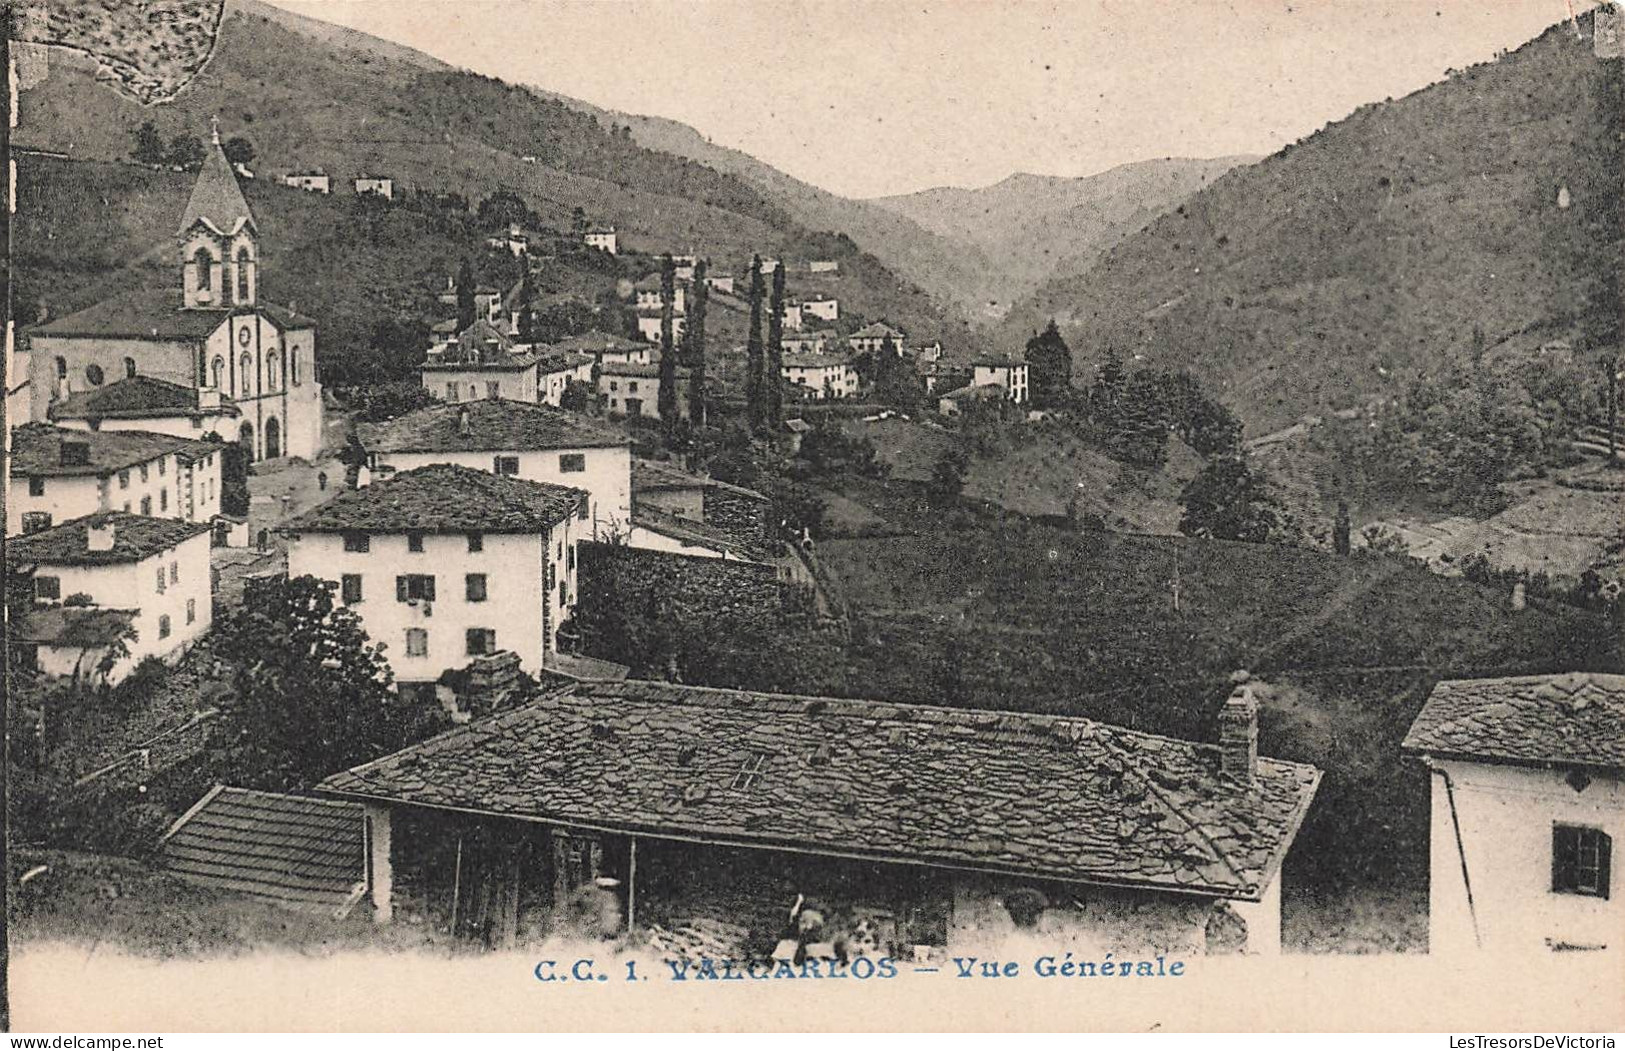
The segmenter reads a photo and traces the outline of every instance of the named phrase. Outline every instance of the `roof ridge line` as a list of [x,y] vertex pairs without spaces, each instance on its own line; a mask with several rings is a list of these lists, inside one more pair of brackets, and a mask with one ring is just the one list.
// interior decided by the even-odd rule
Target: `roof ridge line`
[[[1185,833],[1188,840],[1193,834],[1243,886],[1247,886],[1247,878],[1233,863],[1226,852],[1220,849],[1184,809],[1173,801],[1167,792],[1158,785],[1136,758],[1123,749],[1107,734],[1103,738],[1108,750],[1114,752],[1142,778],[1150,794],[1155,795],[1172,814],[1185,823]],[[1199,748],[1200,742],[1189,742]]]

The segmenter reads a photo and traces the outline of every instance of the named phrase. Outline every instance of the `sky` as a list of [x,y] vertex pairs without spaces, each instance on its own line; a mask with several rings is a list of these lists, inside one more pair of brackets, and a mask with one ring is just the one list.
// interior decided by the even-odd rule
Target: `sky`
[[1591,0],[1071,0],[1063,3],[963,0],[269,0],[279,6],[416,48],[455,66],[568,95],[613,110],[672,118],[816,186],[853,198],[905,193],[935,186],[983,186],[1019,172],[1078,177],[1146,158],[1270,153],[1365,104],[1408,93],[1458,69],[1520,45]]

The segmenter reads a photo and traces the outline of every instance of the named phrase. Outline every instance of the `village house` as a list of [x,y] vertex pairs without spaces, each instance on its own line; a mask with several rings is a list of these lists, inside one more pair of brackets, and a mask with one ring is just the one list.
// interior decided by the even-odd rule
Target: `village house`
[[612,255],[618,254],[618,243],[616,229],[612,226],[590,228],[582,234],[584,244],[589,248],[600,250]]
[[[476,320],[484,320],[492,326],[501,327],[505,318],[502,291],[488,285],[481,284],[476,287],[473,294]],[[456,309],[458,293],[455,277],[448,277],[446,287],[437,294],[437,300],[444,307]]]
[[803,314],[812,316],[825,321],[833,322],[839,320],[839,302],[836,297],[824,295],[816,295],[802,301],[801,310]]
[[876,322],[865,326],[848,337],[848,345],[854,353],[877,353],[883,350],[889,350],[900,355],[906,340],[906,333],[883,322]]
[[292,172],[285,174],[282,181],[284,185],[305,191],[326,194],[331,194],[331,177],[319,168],[308,172]]
[[928,342],[923,342],[912,350],[912,355],[916,361],[921,364],[940,362],[943,354],[943,347],[939,339]]
[[692,282],[698,262],[698,257],[692,254],[672,255],[674,267],[674,274],[677,282]]
[[[661,344],[663,324],[662,317],[659,313],[641,314],[636,318],[640,337],[652,344]],[[673,319],[672,331],[674,341],[680,341],[684,334],[686,318],[679,313]]]
[[938,402],[939,415],[950,417],[961,415],[967,405],[973,403],[995,403],[1009,400],[1005,390],[998,386],[990,384],[978,386],[974,385],[958,387],[939,395]]
[[[599,371],[598,389],[607,411],[613,415],[636,417],[659,418],[658,398],[660,367],[657,363],[644,364],[619,364],[603,366]],[[689,369],[679,366],[677,370],[677,395],[679,415],[686,418]]]
[[704,283],[710,290],[727,294],[733,294],[736,286],[736,279],[731,275],[719,274],[713,275],[708,273]]
[[278,527],[287,536],[289,577],[309,575],[338,585],[338,600],[358,614],[373,641],[382,642],[397,683],[424,688],[480,659],[503,651],[515,653],[524,672],[539,674],[555,651],[557,630],[575,601],[576,537],[585,531],[589,500],[583,491],[450,464],[433,464],[393,475],[360,489],[350,490]]
[[[659,273],[651,273],[638,281],[634,287],[636,295],[636,308],[640,311],[659,311],[663,308],[662,297],[663,279]],[[682,316],[686,311],[686,294],[685,285],[679,280],[673,287],[673,313]]]
[[587,492],[587,521],[575,534],[599,538],[625,533],[632,514],[630,442],[623,433],[584,416],[548,406],[509,400],[483,400],[456,406],[432,406],[385,422],[358,425],[357,433],[374,479],[434,464],[452,464],[533,482],[566,486]]
[[858,390],[858,373],[845,356],[825,353],[805,354],[787,354],[782,358],[781,373],[786,382],[805,388],[808,397],[814,400],[837,399],[855,396]]
[[797,354],[820,353],[839,341],[838,335],[832,328],[784,334],[780,344],[783,352],[787,354]]
[[[41,674],[118,682],[146,656],[174,660],[209,630],[213,618],[209,525],[119,512],[100,512],[6,541],[7,571],[31,576],[36,607],[13,628],[8,658]],[[107,650],[123,638],[129,654],[118,660]]]
[[379,175],[361,174],[354,179],[354,189],[357,196],[374,195],[393,201],[393,181],[391,177]]
[[137,431],[195,438],[212,433],[227,441],[236,441],[242,412],[232,399],[222,396],[218,389],[185,386],[137,374],[96,388],[75,392],[48,407],[50,421],[67,429]]
[[1161,737],[1082,719],[624,681],[580,683],[323,781],[317,792],[366,806],[369,894],[377,923],[399,919],[443,925],[456,914],[455,933],[501,947],[541,942],[554,912],[599,905],[606,936],[624,930],[657,946],[701,917],[713,917],[728,942],[712,952],[742,962],[837,960],[861,967],[863,956],[925,961],[998,948],[1016,934],[1089,960],[1188,956],[1209,951],[1279,952],[1281,867],[1319,784],[1315,767],[1257,756],[1257,702],[1243,690],[1224,704],[1216,746]]
[[782,308],[781,315],[782,328],[786,331],[799,331],[803,326],[802,305],[796,300],[787,300]]
[[1421,759],[1431,774],[1429,952],[1451,954],[1481,950],[1505,953],[1615,949],[1625,944],[1625,903],[1612,895],[1611,841],[1625,832],[1625,675],[1569,674],[1439,682],[1403,740],[1404,751]]
[[839,262],[831,260],[811,260],[808,265],[809,272],[815,274],[831,274],[839,272]]
[[978,357],[972,363],[972,378],[971,383],[972,387],[992,386],[1003,390],[1007,399],[1018,404],[1027,403],[1029,396],[1029,366],[1020,356],[1012,354],[994,354]]
[[548,345],[552,351],[590,355],[599,367],[626,364],[650,364],[653,348],[647,342],[638,342],[604,332],[594,330],[583,334],[569,337]]
[[503,331],[482,318],[451,340],[432,348],[419,370],[421,386],[446,402],[469,402],[489,398],[534,402],[539,401],[538,356],[528,348],[517,344]]
[[240,411],[234,435],[252,459],[274,459],[285,455],[314,459],[323,442],[323,402],[316,361],[316,323],[293,310],[268,303],[259,298],[258,271],[261,249],[257,226],[222,150],[217,131],[182,217],[179,234],[181,287],[179,296],[135,290],[31,329],[32,420],[47,420],[53,403],[117,380],[146,376],[198,391],[200,400],[229,397]]
[[81,431],[41,424],[28,424],[11,429],[11,460],[6,503],[6,536],[43,531],[57,523],[108,510],[206,523],[219,512],[220,478],[223,454],[217,445],[159,434],[117,431]]
[[564,392],[572,381],[592,386],[594,360],[590,355],[554,350],[539,354],[537,361],[537,400],[544,404],[557,407],[561,404]]

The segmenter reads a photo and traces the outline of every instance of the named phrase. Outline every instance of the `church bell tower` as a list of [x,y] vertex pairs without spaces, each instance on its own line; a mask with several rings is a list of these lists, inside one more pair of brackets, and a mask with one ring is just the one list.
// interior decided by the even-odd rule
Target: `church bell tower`
[[190,309],[213,309],[256,306],[257,298],[258,229],[221,144],[217,120],[212,122],[210,147],[181,220],[179,238],[183,285],[183,305]]

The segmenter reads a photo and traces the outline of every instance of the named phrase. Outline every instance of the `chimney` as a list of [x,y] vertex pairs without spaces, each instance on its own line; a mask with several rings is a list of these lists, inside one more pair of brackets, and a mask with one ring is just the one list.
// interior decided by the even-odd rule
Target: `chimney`
[[1251,684],[1245,681],[1236,686],[1225,702],[1218,716],[1218,729],[1221,774],[1227,779],[1248,787],[1255,782],[1257,762],[1257,701]]
[[107,552],[113,549],[115,541],[115,524],[110,520],[99,521],[93,521],[87,525],[87,552]]
[[472,432],[471,425],[470,411],[468,407],[464,406],[459,409],[458,416],[458,432],[461,437],[470,437]]

